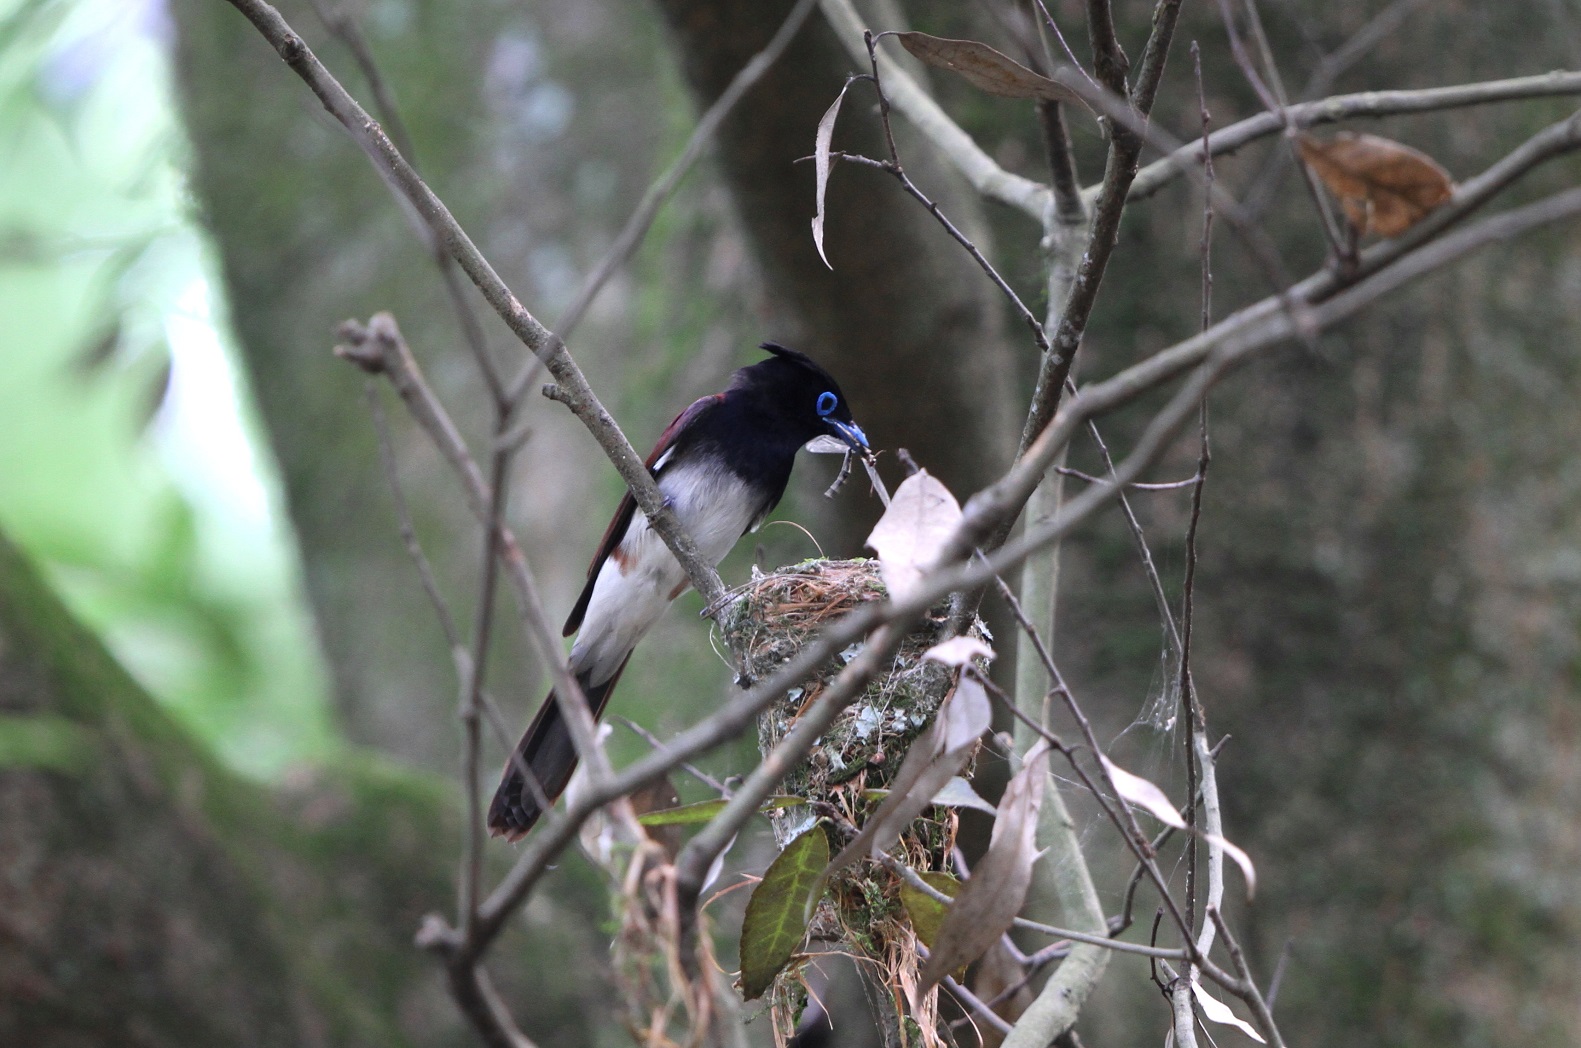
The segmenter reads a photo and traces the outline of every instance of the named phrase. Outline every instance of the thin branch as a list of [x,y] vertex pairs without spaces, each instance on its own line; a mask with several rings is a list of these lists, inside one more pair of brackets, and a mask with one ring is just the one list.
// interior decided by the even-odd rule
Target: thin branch
[[[1129,127],[1111,124],[1111,136],[1102,188],[1093,205],[1089,238],[1069,294],[1063,304],[1050,351],[1044,353],[1016,456],[1022,459],[1054,418],[1118,236],[1119,225],[1140,154],[1141,140]],[[1142,119],[1148,115],[1174,30],[1179,0],[1159,0],[1152,29],[1144,53],[1143,71],[1133,103]],[[1107,0],[1092,0],[1089,9],[1095,50],[1099,49],[1099,79],[1118,95],[1124,92],[1124,70],[1117,43],[1110,45],[1112,26],[1106,29],[1097,22],[1108,18]],[[988,545],[997,547],[1007,538],[1015,513],[992,532]],[[1015,507],[1017,513],[1026,500],[1022,498]]]
[[[863,608],[841,618],[804,647],[777,672],[671,740],[664,753],[650,753],[617,772],[568,806],[565,817],[537,830],[529,839],[515,866],[480,908],[479,933],[467,949],[474,953],[486,948],[556,857],[573,840],[577,826],[601,806],[748,729],[767,706],[814,671],[827,658],[883,623],[911,622],[949,592],[982,586],[1020,562],[1030,551],[1058,540],[1106,504],[1114,491],[1150,466],[1196,407],[1203,393],[1236,364],[1295,335],[1287,318],[1272,300],[1265,300],[1160,356],[1170,355],[1170,368],[1136,366],[1108,381],[1082,391],[1040,441],[1037,450],[999,482],[970,499],[951,547],[972,550],[978,530],[992,526],[1027,474],[1047,464],[1039,461],[1084,420],[1127,402],[1195,365],[1194,376],[1149,425],[1132,453],[1115,467],[1116,483],[1093,487],[1068,503],[1058,517],[972,565],[946,558],[944,566],[929,573],[906,599]],[[1440,267],[1481,245],[1581,212],[1581,189],[1484,221],[1433,247],[1421,269]],[[1344,320],[1396,285],[1394,280],[1381,277],[1361,284],[1314,311],[1314,322],[1324,326]],[[1174,367],[1188,356],[1194,362]]]
[[[1503,102],[1581,94],[1581,72],[1558,71],[1534,76],[1417,90],[1373,91],[1342,95],[1289,106],[1285,113],[1291,125],[1302,129],[1361,118],[1377,119],[1389,116],[1428,113]],[[1200,168],[1204,148],[1200,140],[1183,145],[1139,171],[1129,193],[1132,199],[1148,198],[1178,177]],[[1284,124],[1275,113],[1263,112],[1211,134],[1208,149],[1214,156],[1233,153],[1254,141],[1283,132]],[[1097,186],[1084,190],[1084,197],[1091,203],[1101,190]]]
[[[974,1014],[987,1023],[1002,1035],[1010,1034],[1012,1030],[1011,1024],[994,1012],[992,1008],[973,993],[950,976],[945,976],[942,983],[952,994]],[[928,954],[926,948],[919,945],[919,953],[925,961]]]
[[[728,799],[734,792],[721,781],[689,762],[682,762],[679,767],[711,789],[721,797]],[[655,750],[662,751],[666,744],[641,725],[627,718],[617,716],[613,718],[623,724],[631,731],[646,742]]]
[[[910,121],[957,169],[980,194],[1014,207],[1041,223],[1052,201],[1049,187],[1004,170],[943,111],[926,91],[896,62],[880,51],[878,63],[895,105]],[[830,25],[855,62],[866,64],[868,60],[864,35],[868,28],[849,0],[821,0],[821,7]]]
[[395,147],[378,123],[350,96],[276,10],[263,0],[229,0],[260,32],[292,70],[301,77],[333,117],[339,121],[380,172],[439,234],[445,247],[508,326],[530,351],[541,358],[568,396],[563,399],[594,436],[629,487],[643,512],[685,569],[707,606],[724,594],[719,578],[669,508],[641,459],[592,390],[563,343],[520,303],[450,212]]
[[[668,202],[719,128],[743,98],[779,60],[816,5],[818,0],[799,0],[769,42],[742,67],[699,120],[684,148],[648,189],[607,251],[583,282],[569,306],[561,316],[555,329],[564,340],[569,338],[611,276],[629,259],[646,235],[664,204]],[[519,396],[533,378],[526,369],[511,386],[512,396]]]
[[336,347],[336,354],[355,363],[368,373],[384,375],[397,390],[410,413],[459,476],[468,505],[479,521],[497,533],[498,550],[514,589],[526,639],[549,668],[554,687],[580,755],[595,775],[607,774],[607,763],[596,740],[596,731],[581,690],[567,664],[560,639],[543,608],[537,585],[514,533],[494,514],[491,490],[450,417],[426,383],[392,316],[376,313],[366,328],[347,322],[340,332],[347,342]]
[[[351,54],[373,96],[375,108],[398,151],[417,170],[415,145],[401,117],[394,93],[383,76],[355,17],[351,13],[349,0],[343,0],[332,9],[329,0],[309,0],[321,21]],[[487,339],[455,270],[455,263],[443,246],[442,231],[433,223],[425,221],[413,210],[408,211],[427,250],[439,269],[463,334],[497,410],[505,409],[507,403],[499,371],[488,349]]]
[[[1428,0],[1395,0],[1375,15],[1340,47],[1322,58],[1309,77],[1301,93],[1302,100],[1310,100],[1326,94],[1340,75],[1379,44],[1395,35],[1408,17],[1425,4]],[[1243,197],[1247,216],[1258,219],[1273,199],[1282,175],[1294,159],[1288,150],[1277,150],[1270,155],[1258,177]]]
[[[1186,955],[1182,950],[1155,947],[1069,929],[1061,928],[1017,917],[1013,922],[1014,927],[1059,939],[1102,947],[1113,951],[1168,960],[1180,960]],[[946,908],[956,901],[927,882],[914,870],[885,853],[881,853],[878,861],[906,881],[907,885],[925,894]]]
[[879,60],[875,37],[868,33],[865,37],[871,71],[871,82],[878,96],[880,117],[889,153],[889,161],[878,165],[898,179],[904,190],[926,208],[956,242],[964,248],[1011,304],[1031,333],[1041,352],[1048,353],[1049,343],[1043,326],[972,241],[947,218],[937,204],[922,192],[906,174],[899,158],[890,118],[890,102],[880,77]]
[[[1256,70],[1235,25],[1235,19],[1227,0],[1217,0],[1234,59],[1247,81],[1251,84],[1266,108],[1278,117],[1283,128],[1286,148],[1294,158],[1297,153],[1297,129],[1288,116],[1287,100],[1254,5],[1250,1],[1245,4],[1249,21],[1260,48],[1271,87],[1266,84]],[[1347,267],[1354,264],[1354,239],[1349,237],[1310,167],[1298,161],[1298,170],[1319,217],[1322,230],[1337,265]]]
[[400,478],[387,416],[374,381],[371,377],[365,382],[364,393],[376,433],[381,463],[392,498],[401,538],[418,574],[420,582],[437,618],[459,673],[466,654],[454,616],[448,602],[441,592],[431,564],[420,543]]

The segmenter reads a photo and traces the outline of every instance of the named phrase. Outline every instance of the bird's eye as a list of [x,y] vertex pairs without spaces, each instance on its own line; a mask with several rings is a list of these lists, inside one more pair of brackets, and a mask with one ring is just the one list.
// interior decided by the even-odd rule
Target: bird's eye
[[834,411],[838,402],[838,398],[833,392],[825,391],[819,395],[816,405],[817,414],[821,417],[826,417]]

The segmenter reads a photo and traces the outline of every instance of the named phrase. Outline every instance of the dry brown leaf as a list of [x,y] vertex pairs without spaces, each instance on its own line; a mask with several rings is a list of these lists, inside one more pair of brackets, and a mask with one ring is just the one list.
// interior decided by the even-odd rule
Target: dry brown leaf
[[958,894],[937,935],[919,984],[922,989],[930,988],[952,972],[978,958],[1008,930],[1023,905],[1036,856],[1036,829],[1048,767],[1048,748],[1040,743],[1028,754],[1020,771],[1010,780],[1000,803],[988,850]]
[[1349,221],[1360,234],[1375,233],[1384,237],[1398,237],[1452,197],[1455,185],[1446,171],[1428,155],[1397,142],[1374,135],[1343,132],[1326,140],[1303,134],[1296,140],[1301,157],[1340,203]]
[[1038,99],[1077,104],[1091,109],[1075,91],[1029,69],[988,45],[976,41],[941,38],[918,32],[900,32],[894,34],[908,52],[928,65],[952,71],[980,90],[999,97],[1025,99]]

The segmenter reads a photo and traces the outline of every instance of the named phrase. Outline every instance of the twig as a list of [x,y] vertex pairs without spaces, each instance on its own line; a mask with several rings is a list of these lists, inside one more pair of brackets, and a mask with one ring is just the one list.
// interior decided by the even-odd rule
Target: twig
[[[1396,115],[1418,114],[1504,102],[1581,94],[1581,72],[1558,71],[1533,76],[1417,90],[1373,91],[1341,95],[1289,106],[1285,113],[1290,124],[1301,129],[1360,118],[1375,119]],[[1181,145],[1166,156],[1140,169],[1129,193],[1133,201],[1149,197],[1180,176],[1200,167],[1204,147],[1199,140]],[[1281,132],[1286,126],[1275,113],[1263,112],[1212,133],[1207,150],[1216,156],[1234,152],[1255,141]],[[1097,186],[1084,190],[1084,197],[1091,203],[1101,190]]]
[[[576,826],[602,805],[747,729],[767,706],[833,654],[884,622],[897,623],[913,620],[949,592],[981,586],[1021,562],[1029,551],[1060,538],[1107,503],[1115,484],[1091,488],[1069,503],[1056,519],[985,557],[980,564],[963,565],[952,559],[928,574],[907,598],[854,611],[818,635],[780,669],[711,716],[671,738],[665,752],[644,755],[568,806],[565,818],[538,830],[530,837],[514,868],[480,908],[479,934],[470,951],[485,949],[555,858],[573,839]],[[1120,405],[1195,365],[1198,369],[1189,383],[1154,419],[1131,454],[1116,466],[1117,484],[1127,484],[1154,461],[1173,434],[1193,412],[1202,394],[1237,362],[1293,336],[1288,320],[1271,300],[1265,300],[1160,356],[1168,356],[1167,367],[1137,365],[1107,382],[1088,387],[1065,410],[1029,460],[1016,465],[1004,479],[970,499],[950,547],[972,549],[977,530],[994,525],[1001,510],[1000,484],[1013,491],[1058,439],[1086,420]],[[1562,216],[1581,213],[1581,189],[1480,223],[1436,245],[1422,268],[1438,267],[1490,240],[1509,237]],[[1381,279],[1365,282],[1315,311],[1315,321],[1326,326],[1351,315],[1395,284]]]
[[[310,0],[315,11],[330,32],[347,47],[372,93],[375,107],[397,150],[417,170],[415,146],[401,116],[392,90],[383,76],[356,19],[350,13],[348,0],[342,0],[332,11],[327,0]],[[508,404],[498,369],[488,349],[487,339],[457,276],[454,261],[445,250],[441,229],[414,211],[408,211],[428,252],[438,267],[466,342],[497,410],[503,410]]]
[[[1193,477],[1182,480],[1166,482],[1132,482],[1124,486],[1129,490],[1156,492],[1175,491],[1193,486],[1197,482]],[[1070,467],[1054,467],[1061,475],[1078,479],[1091,484],[1101,484],[1110,482],[1107,478],[1101,478]]]
[[[1124,492],[1126,488],[1149,487],[1134,482],[1121,488],[1116,496],[1116,500],[1134,540],[1168,640],[1171,654],[1178,658],[1181,647],[1180,636],[1158,571],[1147,542],[1145,533]],[[1088,430],[1112,479],[1114,475],[1114,461],[1095,423],[1089,420]],[[1158,485],[1155,490],[1174,486]],[[1095,483],[1105,482],[1093,477]]]
[[[1050,205],[1050,189],[1031,180],[1004,170],[943,111],[932,98],[899,64],[880,51],[877,61],[894,104],[910,121],[960,172],[978,193],[1016,208],[1041,223]],[[821,0],[821,8],[830,25],[855,62],[866,63],[868,59],[864,37],[867,27],[849,0]]]
[[900,160],[890,119],[890,103],[880,76],[876,38],[870,33],[864,35],[871,71],[871,81],[878,96],[880,118],[889,154],[889,160],[878,165],[898,180],[904,190],[926,208],[954,240],[964,248],[1011,304],[1031,333],[1040,350],[1046,354],[1050,348],[1043,326],[972,241],[945,216],[939,206],[918,188],[905,172]]
[[476,518],[497,533],[497,548],[512,583],[527,640],[549,668],[557,697],[561,700],[577,750],[595,775],[608,772],[588,708],[574,676],[570,673],[560,641],[544,610],[535,580],[513,533],[493,512],[491,491],[452,420],[424,379],[392,316],[377,313],[365,328],[349,322],[340,331],[347,343],[336,347],[336,353],[370,373],[385,376],[396,389],[411,414],[462,481],[463,494]]
[[568,392],[566,402],[599,443],[629,487],[644,513],[685,569],[706,604],[711,604],[724,593],[719,577],[675,518],[641,459],[592,390],[566,346],[520,303],[449,211],[395,147],[378,123],[351,97],[273,7],[262,0],[229,0],[260,32],[292,70],[298,74],[386,178],[439,234],[442,243],[508,326],[531,352],[543,359],[558,383]]
[[[1408,16],[1428,0],[1395,0],[1375,15],[1339,48],[1324,56],[1310,75],[1301,93],[1302,100],[1312,100],[1328,92],[1337,78],[1371,49],[1396,34]],[[1289,150],[1276,150],[1270,156],[1250,189],[1243,197],[1246,215],[1256,221],[1273,199],[1283,171],[1294,161]]]
[[418,574],[420,582],[437,618],[459,673],[466,653],[449,603],[440,591],[432,566],[419,541],[400,478],[387,417],[374,380],[370,377],[364,384],[364,394],[375,429],[381,462],[396,514],[400,536]]
[[[818,0],[799,0],[769,42],[743,66],[699,120],[684,148],[648,189],[608,249],[584,281],[558,321],[556,329],[562,338],[569,339],[589,308],[614,272],[628,260],[650,229],[661,208],[668,202],[718,129],[742,99],[779,60],[816,5]],[[519,396],[533,379],[530,365],[511,385],[512,397]]]
[[[1011,1033],[1012,1025],[1001,1017],[986,1003],[952,977],[944,976],[943,985],[975,1014],[1002,1035]],[[919,953],[925,960],[928,955],[926,948],[919,945]]]
[[[1250,24],[1259,43],[1272,87],[1268,86],[1258,74],[1236,28],[1234,16],[1227,0],[1217,0],[1234,59],[1243,75],[1253,87],[1266,108],[1279,118],[1284,130],[1286,148],[1294,157],[1297,151],[1297,130],[1289,117],[1286,99],[1254,6],[1251,2],[1245,4]],[[1344,268],[1354,264],[1354,243],[1346,235],[1345,231],[1311,169],[1297,157],[1296,162],[1309,195],[1319,215],[1321,227],[1337,266]]]
[[[1169,960],[1181,960],[1185,955],[1183,950],[1154,947],[1070,929],[1061,928],[1017,917],[1013,922],[1014,927],[1059,939],[1102,947],[1118,952]],[[954,900],[923,879],[914,870],[885,853],[881,853],[878,861],[904,880],[911,887],[947,907],[953,904]]]
[[[682,762],[679,766],[699,781],[713,790],[721,797],[728,799],[733,792],[723,783],[711,775],[689,762]],[[662,751],[665,744],[645,728],[628,718],[617,716],[613,717],[650,745],[653,749]]]

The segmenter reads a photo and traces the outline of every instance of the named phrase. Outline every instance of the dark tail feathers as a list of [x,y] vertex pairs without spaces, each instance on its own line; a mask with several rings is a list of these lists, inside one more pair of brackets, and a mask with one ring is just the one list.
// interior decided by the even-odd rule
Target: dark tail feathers
[[[568,726],[560,712],[556,694],[551,691],[507,763],[487,815],[487,825],[492,835],[518,841],[527,834],[547,806],[552,805],[566,787],[579,761]],[[624,664],[602,685],[590,686],[585,676],[579,674],[578,679],[596,720],[601,716],[610,695],[624,670]],[[528,782],[529,773],[537,788]]]

